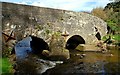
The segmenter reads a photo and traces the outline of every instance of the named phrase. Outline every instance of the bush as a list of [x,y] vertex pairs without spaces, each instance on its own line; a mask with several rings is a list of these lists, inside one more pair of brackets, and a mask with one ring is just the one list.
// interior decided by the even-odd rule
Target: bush
[[114,40],[114,44],[116,44],[120,42],[120,35],[119,34],[111,35],[109,34],[105,36],[101,39],[104,41],[110,37],[108,36],[111,36],[111,40]]

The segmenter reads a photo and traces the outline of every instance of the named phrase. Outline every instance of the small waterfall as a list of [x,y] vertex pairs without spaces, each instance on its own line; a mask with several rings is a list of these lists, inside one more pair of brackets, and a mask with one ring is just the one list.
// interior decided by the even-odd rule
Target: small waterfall
[[37,60],[39,61],[41,65],[41,69],[38,70],[39,75],[41,73],[43,73],[47,70],[55,67],[57,63],[58,64],[62,64],[64,62],[62,61],[52,61],[40,59]]

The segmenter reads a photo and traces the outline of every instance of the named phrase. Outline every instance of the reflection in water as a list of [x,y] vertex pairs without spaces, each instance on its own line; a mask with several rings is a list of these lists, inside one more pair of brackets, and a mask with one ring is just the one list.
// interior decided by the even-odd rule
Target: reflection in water
[[[120,61],[117,59],[120,59],[120,50],[116,49],[115,48],[110,50],[106,53],[96,52],[80,52],[75,50],[71,50],[70,52],[71,58],[68,60],[64,61],[64,63],[61,61],[56,61],[44,60],[40,58],[33,55],[30,55],[31,51],[30,44],[31,38],[27,37],[29,38],[24,39],[16,44],[15,49],[17,58],[20,60],[23,59],[22,61],[24,62],[16,61],[18,62],[18,66],[19,70],[18,74],[22,73],[33,74],[43,73],[43,75],[45,74],[46,75],[55,75],[59,73],[59,74],[63,75],[71,73],[75,75],[77,74],[77,75],[81,73],[93,73],[93,74],[97,73],[101,73],[101,75],[105,75],[107,73],[115,73],[119,72],[120,68],[119,69],[120,65]],[[58,64],[60,65],[57,65]]]
[[[86,74],[90,75],[88,74],[92,75],[96,74],[105,75],[109,73],[109,74],[113,73],[117,74],[115,73],[119,73],[120,67],[119,69],[120,65],[120,61],[117,59],[120,59],[120,55],[119,57],[120,51],[116,49],[114,49],[110,50],[110,51],[106,53],[96,52],[79,52],[77,51],[71,52],[71,59],[68,60],[70,61],[65,62],[62,64],[50,70],[46,70],[48,71],[44,73],[45,75],[50,74],[48,75],[53,75],[58,74],[58,73],[62,75],[67,74],[72,74],[77,75],[82,73],[84,74],[88,73]],[[80,56],[83,54],[85,54],[85,55],[81,60]]]

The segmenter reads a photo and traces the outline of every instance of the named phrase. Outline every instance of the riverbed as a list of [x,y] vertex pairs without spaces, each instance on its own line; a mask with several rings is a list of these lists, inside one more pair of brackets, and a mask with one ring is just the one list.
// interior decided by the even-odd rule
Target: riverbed
[[82,52],[74,50],[72,51],[70,55],[71,55],[71,58],[68,60],[63,62],[65,63],[58,65],[55,67],[51,69],[50,69],[43,73],[43,75],[58,75],[56,74],[63,75],[77,75],[81,74],[86,75],[95,75],[97,74],[104,75],[108,74],[107,75],[115,74],[113,75],[118,75],[120,72],[119,73],[120,69],[120,50],[117,49],[119,48],[111,48],[108,52],[104,53],[100,52]]
[[[45,56],[43,59],[41,56],[37,56],[32,53],[32,48],[31,50],[30,44],[31,38],[29,37],[19,42],[15,45],[15,51],[17,59],[17,63],[16,74],[20,75],[23,74],[34,75],[32,74],[52,75],[70,75],[77,75],[81,74],[94,75],[98,74],[105,75],[109,75],[111,74],[118,75],[120,70],[120,50],[118,48],[114,47],[108,47],[108,51],[103,53],[104,52],[96,51],[79,51],[74,49],[69,51],[70,53],[70,59],[68,59],[63,61],[55,60],[50,60],[54,58],[49,59],[45,59]],[[55,57],[58,58],[59,60],[59,57]]]

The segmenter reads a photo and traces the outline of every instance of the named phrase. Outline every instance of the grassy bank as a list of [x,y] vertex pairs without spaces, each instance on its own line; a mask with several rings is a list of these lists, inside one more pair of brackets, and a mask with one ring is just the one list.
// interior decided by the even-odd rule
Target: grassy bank
[[12,75],[12,65],[9,60],[8,58],[0,58],[0,63],[3,65],[0,65],[1,68],[2,66],[2,75],[9,75],[7,74]]
[[111,36],[111,40],[115,40],[114,41],[113,45],[114,44],[116,43],[116,44],[120,42],[120,35],[118,34],[113,35],[109,34],[108,34],[101,39],[104,41],[110,37],[108,36]]

